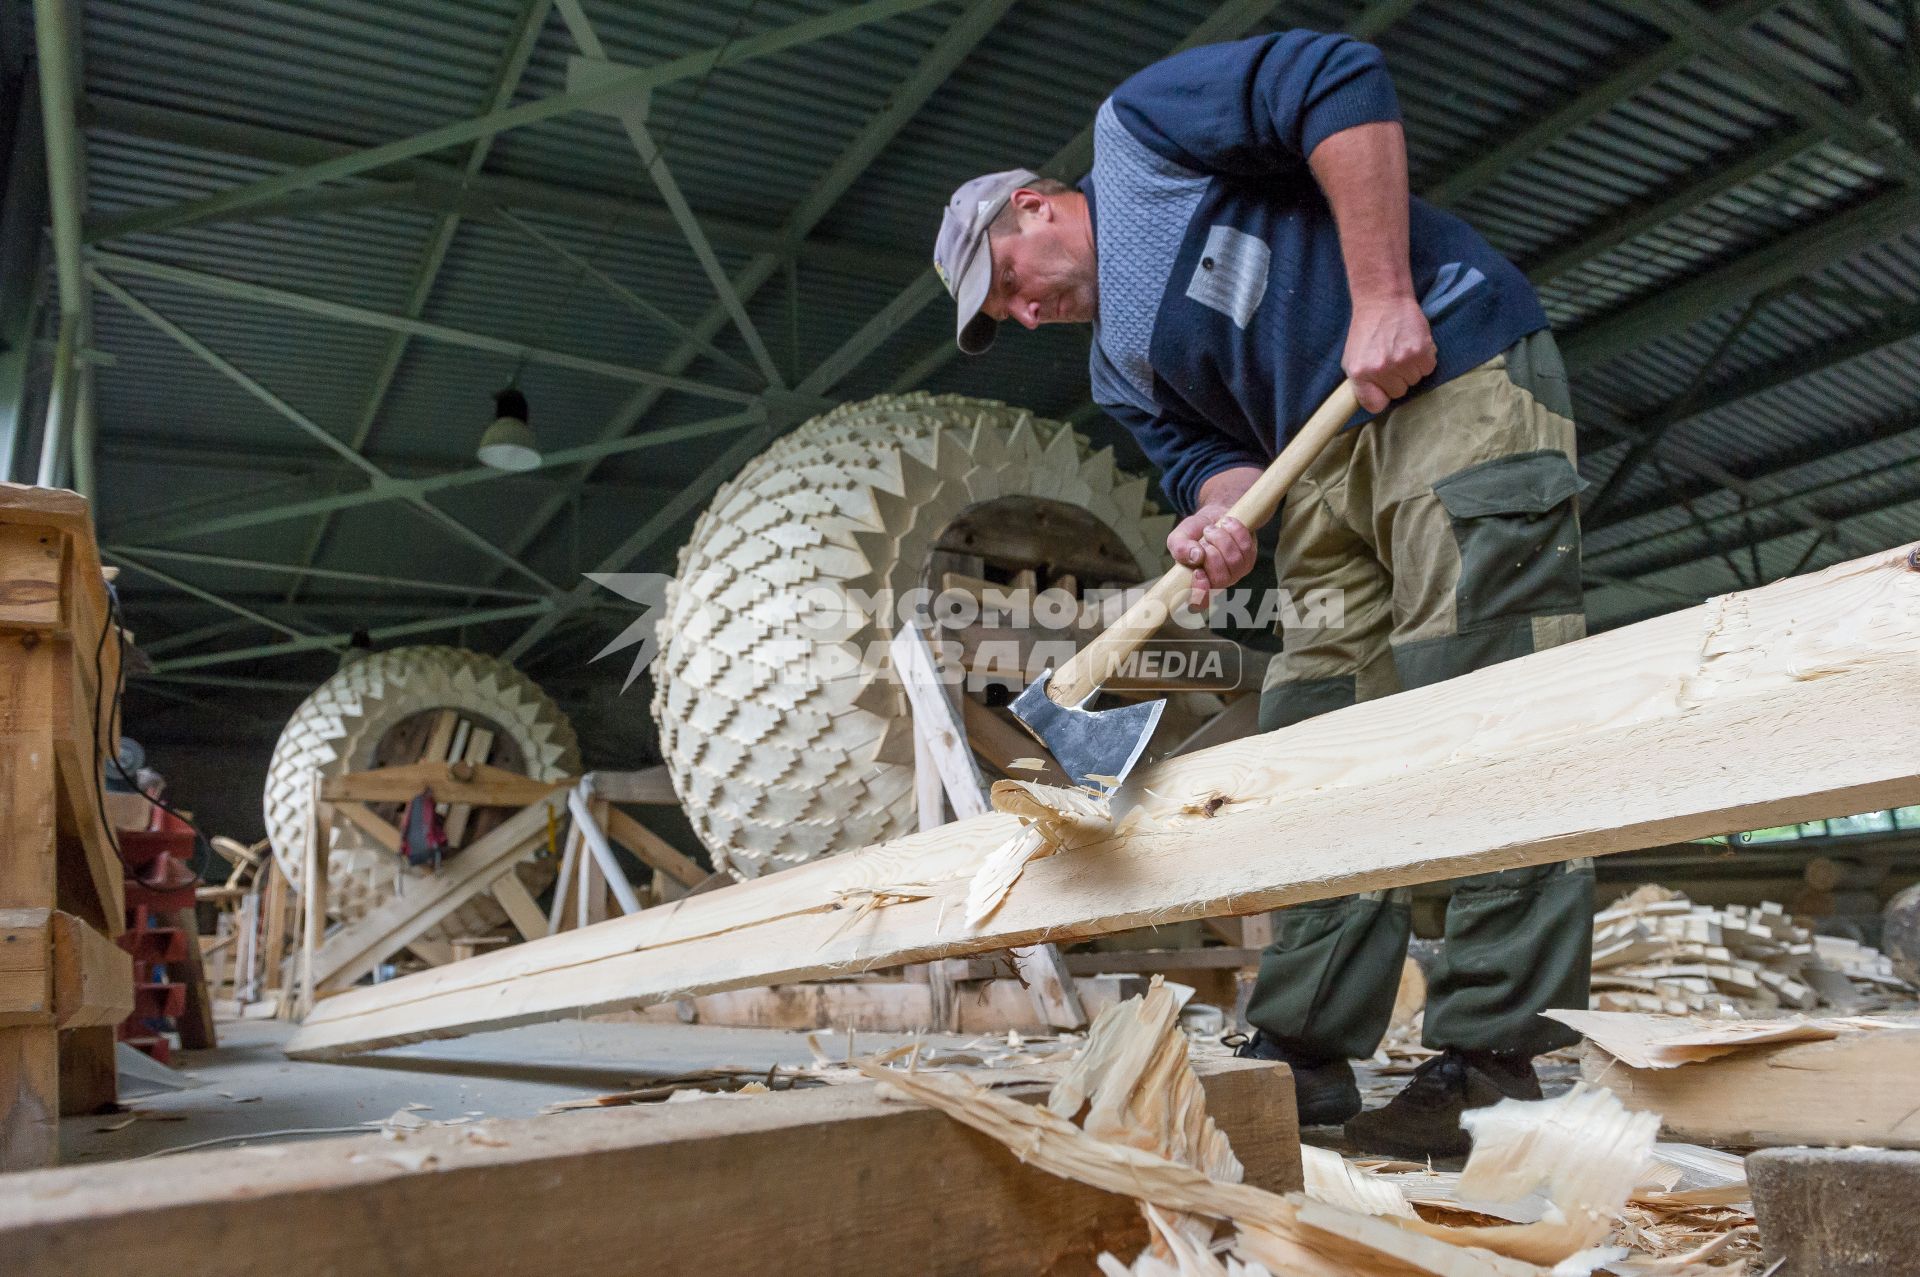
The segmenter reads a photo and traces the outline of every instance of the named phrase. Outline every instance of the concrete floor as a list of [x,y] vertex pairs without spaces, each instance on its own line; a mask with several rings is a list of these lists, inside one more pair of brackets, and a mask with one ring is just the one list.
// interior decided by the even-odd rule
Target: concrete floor
[[[225,1146],[368,1131],[404,1108],[428,1122],[484,1117],[531,1118],[552,1102],[635,1088],[652,1080],[724,1065],[767,1068],[813,1062],[805,1033],[692,1025],[560,1022],[407,1047],[335,1065],[293,1061],[280,1052],[294,1027],[278,1020],[223,1022],[215,1050],[175,1053],[175,1065],[192,1089],[127,1098],[128,1113],[62,1119],[61,1162],[71,1165],[135,1158],[210,1140],[230,1140]],[[859,1034],[854,1049],[865,1055],[908,1040],[909,1035]],[[846,1034],[820,1034],[824,1046],[837,1055],[847,1052]],[[974,1039],[935,1036],[931,1044],[956,1047]]]
[[[333,1065],[289,1060],[280,1051],[294,1027],[278,1020],[221,1023],[219,1049],[177,1053],[174,1061],[192,1088],[125,1099],[129,1114],[67,1118],[62,1121],[62,1162],[70,1165],[136,1158],[211,1140],[228,1141],[222,1146],[365,1133],[404,1109],[421,1121],[534,1117],[549,1103],[641,1087],[652,1081],[725,1065],[765,1070],[777,1065],[805,1066],[815,1059],[802,1032],[697,1025],[563,1021],[394,1049]],[[1404,1071],[1383,1075],[1360,1065],[1361,1091],[1369,1107],[1387,1100],[1406,1080]],[[1541,1071],[1549,1095],[1559,1093],[1578,1075],[1570,1061],[1544,1060]],[[870,1054],[912,1039],[910,1034],[862,1034],[856,1036],[853,1053]],[[1335,1127],[1307,1131],[1308,1142],[1353,1154]],[[849,1053],[846,1033],[817,1033],[823,1047],[837,1057]],[[929,1045],[955,1049],[981,1039],[955,1036],[926,1037]]]

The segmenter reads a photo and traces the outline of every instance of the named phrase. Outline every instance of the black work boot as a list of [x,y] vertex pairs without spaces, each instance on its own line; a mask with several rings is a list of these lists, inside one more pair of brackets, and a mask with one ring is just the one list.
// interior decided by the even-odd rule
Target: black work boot
[[1507,1098],[1537,1100],[1543,1096],[1529,1056],[1489,1052],[1467,1052],[1450,1049],[1420,1065],[1404,1088],[1384,1106],[1361,1114],[1344,1124],[1347,1137],[1364,1153],[1416,1159],[1465,1156],[1472,1144],[1459,1119],[1466,1110],[1489,1106]]
[[1346,1060],[1312,1061],[1298,1056],[1262,1030],[1256,1030],[1252,1035],[1230,1034],[1222,1039],[1224,1045],[1233,1046],[1235,1056],[1282,1062],[1291,1070],[1300,1126],[1338,1125],[1360,1112],[1361,1100],[1352,1067]]

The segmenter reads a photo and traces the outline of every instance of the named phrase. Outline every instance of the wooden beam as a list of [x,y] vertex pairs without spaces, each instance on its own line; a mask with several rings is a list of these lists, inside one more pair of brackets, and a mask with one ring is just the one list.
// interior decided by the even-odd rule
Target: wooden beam
[[542,781],[489,765],[439,761],[411,763],[323,779],[320,796],[327,801],[391,802],[405,803],[429,787],[438,803],[524,807],[576,783],[571,779]]
[[1667,1068],[1635,1068],[1590,1043],[1583,1054],[1583,1071],[1588,1080],[1614,1091],[1629,1108],[1661,1113],[1665,1138],[1721,1146],[1797,1145],[1920,1148],[1920,1027],[1846,1033],[1833,1040],[1746,1048],[1719,1058]]
[[515,873],[509,873],[496,880],[491,889],[493,896],[507,914],[512,924],[522,937],[529,940],[545,936],[548,932],[547,920],[530,892]]
[[685,888],[695,887],[708,878],[708,872],[630,815],[615,806],[608,809],[606,834],[629,849],[639,859]]
[[399,855],[403,842],[402,835],[397,828],[372,812],[364,803],[355,801],[335,801],[329,805],[334,813],[370,837],[388,852]]
[[[268,1266],[283,1277],[402,1271],[414,1277],[545,1277],[561,1269],[576,1277],[613,1277],[617,1274],[778,1271],[798,1277],[856,1277],[904,1270],[1010,1277],[1085,1268],[1102,1247],[1130,1254],[1146,1239],[1136,1203],[1025,1166],[1003,1148],[935,1111],[878,1098],[870,1085],[848,1084],[703,1103],[659,1104],[411,1132],[401,1144],[375,1135],[252,1150],[185,1153],[168,1159],[163,1176],[146,1163],[121,1163],[10,1176],[0,1200],[0,1248],[10,1277],[55,1277],[139,1270],[157,1237],[197,1238],[194,1277],[252,1277]],[[1298,1190],[1303,1184],[1290,1079],[1282,1067],[1222,1059],[1198,1066],[1210,1115],[1231,1141],[1249,1183],[1274,1191]],[[1037,1103],[1046,1088],[1030,1084],[1007,1093]],[[607,1208],[610,1185],[618,1185],[620,1208]]]
[[[133,965],[130,955],[78,917],[57,911],[51,917],[54,1010],[57,1022],[62,1029],[114,1026],[130,1014],[134,1005]],[[198,938],[189,935],[190,943]]]
[[599,771],[591,773],[585,778],[594,797],[614,803],[627,803],[641,805],[679,805],[679,799],[673,788],[669,770],[664,765],[635,771]]
[[1156,764],[1136,772],[1147,806],[1125,832],[1026,864],[1022,878],[979,930],[965,925],[969,880],[1019,823],[1000,812],[825,860],[604,925],[347,994],[321,1007],[289,1045],[291,1055],[318,1057],[715,991],[870,969],[1208,916],[1251,913],[1338,895],[1596,855],[1846,813],[1920,803],[1920,761],[1912,752],[1912,724],[1920,719],[1920,547],[1909,546],[1767,586],[1255,737]]

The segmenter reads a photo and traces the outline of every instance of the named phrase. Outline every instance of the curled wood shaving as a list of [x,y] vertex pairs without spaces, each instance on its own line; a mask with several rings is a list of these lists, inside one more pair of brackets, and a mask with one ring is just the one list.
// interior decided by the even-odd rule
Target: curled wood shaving
[[[1155,1244],[1133,1267],[1102,1261],[1102,1272],[1147,1277],[1214,1277],[1221,1273],[1283,1273],[1293,1277],[1397,1277],[1422,1272],[1454,1277],[1550,1277],[1589,1273],[1626,1252],[1602,1244],[1648,1163],[1657,1117],[1627,1112],[1609,1092],[1579,1089],[1554,1101],[1506,1102],[1475,1115],[1475,1149],[1460,1182],[1463,1192],[1509,1199],[1543,1196],[1546,1204],[1535,1223],[1464,1227],[1432,1224],[1416,1216],[1397,1188],[1308,1152],[1309,1193],[1280,1196],[1239,1182],[1239,1162],[1205,1112],[1204,1095],[1189,1066],[1172,994],[1157,981],[1151,992],[1104,1012],[1044,1106],[1022,1104],[956,1074],[903,1073],[866,1060],[855,1065],[899,1094],[934,1107],[1007,1145],[1030,1165],[1141,1201]],[[1229,1258],[1245,1266],[1234,1270],[1209,1247],[1211,1220],[1228,1220],[1236,1229]]]

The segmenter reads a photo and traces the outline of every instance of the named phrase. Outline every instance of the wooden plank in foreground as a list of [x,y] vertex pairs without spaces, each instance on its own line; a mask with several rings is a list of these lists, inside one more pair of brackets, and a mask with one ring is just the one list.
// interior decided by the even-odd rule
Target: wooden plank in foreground
[[1920,1027],[1847,1033],[1833,1040],[1746,1048],[1720,1058],[1663,1069],[1631,1067],[1590,1043],[1584,1051],[1583,1075],[1615,1092],[1628,1107],[1661,1113],[1665,1138],[1721,1146],[1867,1146],[1920,1149]]
[[[0,1199],[0,1251],[9,1277],[50,1277],[142,1271],[157,1237],[191,1238],[195,1277],[329,1277],[344,1273],[405,1273],[413,1277],[552,1277],[624,1277],[636,1273],[780,1273],[846,1277],[899,1272],[1015,1275],[1092,1270],[1092,1257],[1107,1246],[1130,1256],[1145,1239],[1136,1203],[1022,1165],[1008,1150],[935,1111],[879,1099],[869,1084],[853,1084],[743,1098],[641,1106],[410,1132],[403,1142],[372,1136],[179,1154],[157,1175],[153,1163],[127,1163],[10,1175]],[[1291,1082],[1282,1066],[1221,1059],[1199,1066],[1209,1111],[1245,1164],[1247,1181],[1279,1192],[1302,1186]],[[1047,1088],[1032,1084],[1012,1093],[1037,1102]]]
[[1209,916],[1253,913],[1330,896],[1652,846],[1733,831],[1920,802],[1920,757],[1911,749],[1920,703],[1920,572],[1903,547],[1560,647],[1459,678],[1157,764],[1139,773],[1152,809],[1131,831],[1030,863],[1000,908],[976,931],[964,924],[967,883],[984,858],[1019,828],[1013,816],[992,813],[581,930],[341,995],[318,1008],[289,1046],[290,1055],[324,1057],[711,992],[847,973]]

